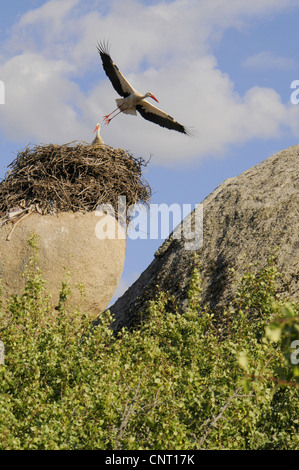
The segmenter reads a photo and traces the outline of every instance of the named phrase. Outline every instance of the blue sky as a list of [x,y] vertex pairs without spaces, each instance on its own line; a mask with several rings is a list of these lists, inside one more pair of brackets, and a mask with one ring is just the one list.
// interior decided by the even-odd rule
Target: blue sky
[[[298,39],[299,0],[229,0],[175,0],[171,1],[149,0],[13,0],[1,4],[0,29],[0,79],[5,83],[5,105],[0,105],[0,178],[4,177],[8,165],[27,144],[54,143],[60,144],[74,140],[92,141],[94,125],[115,108],[116,93],[103,71],[95,43],[102,39],[109,39],[111,56],[132,85],[142,92],[151,91],[159,99],[159,106],[183,124],[196,128],[196,138],[190,138],[159,127],[138,117],[119,115],[108,127],[102,126],[101,135],[107,144],[130,151],[135,156],[152,157],[144,175],[153,189],[152,204],[191,204],[193,208],[224,180],[237,175],[282,149],[298,143],[299,131],[299,106],[290,103],[291,81],[299,79]],[[154,253],[163,240],[129,240],[124,270],[116,296],[133,282],[152,260]]]

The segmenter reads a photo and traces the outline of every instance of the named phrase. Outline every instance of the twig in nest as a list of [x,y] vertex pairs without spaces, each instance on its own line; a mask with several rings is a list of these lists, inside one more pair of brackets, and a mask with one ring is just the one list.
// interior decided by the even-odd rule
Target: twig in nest
[[10,241],[12,235],[15,229],[15,228],[21,220],[23,220],[28,216],[34,212],[31,210],[29,210],[29,211],[22,215],[15,221],[11,220],[13,226],[11,230],[7,236],[6,239],[8,241]]
[[0,182],[0,214],[6,214],[14,207],[26,209],[33,204],[38,205],[43,214],[67,211],[93,211],[100,203],[108,203],[112,205],[117,218],[118,202],[118,196],[125,196],[127,207],[139,203],[147,204],[151,196],[151,190],[148,184],[142,177],[142,169],[146,164],[142,158],[137,159],[123,150],[82,144],[71,146],[70,143],[61,146],[55,145],[36,146],[32,148],[28,147],[10,164],[10,170],[5,179]]

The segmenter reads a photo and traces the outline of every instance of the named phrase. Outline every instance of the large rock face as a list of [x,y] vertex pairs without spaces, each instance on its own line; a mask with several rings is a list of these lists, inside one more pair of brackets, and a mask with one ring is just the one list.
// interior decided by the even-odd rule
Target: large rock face
[[[36,212],[19,221],[9,238],[13,226],[10,222],[0,226],[0,278],[2,282],[5,300],[12,294],[21,293],[24,286],[25,281],[22,275],[32,255],[32,250],[27,243],[33,233],[38,235],[38,265],[46,282],[46,287],[53,295],[53,303],[57,305],[62,282],[67,279],[67,272],[70,271],[69,282],[72,292],[72,296],[69,301],[70,306],[81,307],[94,319],[106,308],[112,297],[119,282],[124,265],[126,246],[125,237],[113,239],[97,237],[97,223],[102,219],[98,212],[62,212],[55,215],[41,215]],[[115,228],[121,230],[114,218]],[[80,287],[83,286],[84,296]]]
[[[291,299],[299,299],[299,291],[298,283],[299,275],[299,144],[280,152],[236,177],[226,180],[203,201],[203,245],[197,252],[203,280],[203,302],[210,304],[211,308],[221,311],[222,307],[226,305],[232,297],[234,289],[229,268],[234,268],[238,277],[248,270],[248,264],[258,262],[265,263],[272,248],[278,247],[277,260],[278,268],[285,275],[280,285],[281,291],[287,293]],[[184,307],[194,252],[186,249],[185,239],[175,240],[170,236],[158,250],[153,261],[140,277],[110,309],[115,318],[115,328],[134,325],[141,319],[148,300],[153,299],[158,287],[174,294],[179,304]]]

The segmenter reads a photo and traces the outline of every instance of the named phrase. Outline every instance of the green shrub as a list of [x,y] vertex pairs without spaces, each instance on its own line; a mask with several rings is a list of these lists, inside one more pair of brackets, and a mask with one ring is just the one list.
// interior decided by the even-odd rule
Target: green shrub
[[[207,308],[200,308],[201,291],[199,269],[195,266],[191,281],[187,308],[184,314],[166,311],[170,295],[162,293],[151,303],[146,321],[133,331],[124,329],[116,336],[111,329],[112,317],[109,311],[102,313],[98,326],[91,328],[88,316],[78,311],[69,312],[65,304],[69,293],[67,282],[63,285],[58,308],[53,307],[40,273],[36,267],[36,244],[33,240],[34,255],[26,273],[27,283],[24,293],[13,297],[5,309],[2,305],[0,338],[5,344],[5,365],[0,367],[0,449],[148,449],[152,450],[209,449],[298,449],[298,371],[290,359],[290,341],[298,337],[298,307],[284,302],[275,295],[274,280],[277,274],[272,260],[256,274],[247,274],[241,279],[235,302],[229,306],[224,314],[225,323],[228,327],[225,336]],[[280,327],[280,334],[272,334]]]

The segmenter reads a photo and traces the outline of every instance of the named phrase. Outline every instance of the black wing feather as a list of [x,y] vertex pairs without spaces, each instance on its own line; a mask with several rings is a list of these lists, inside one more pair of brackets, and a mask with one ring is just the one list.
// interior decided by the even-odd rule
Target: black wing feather
[[119,71],[118,67],[114,64],[110,56],[109,51],[109,45],[104,42],[100,42],[97,46],[98,51],[101,57],[104,70],[106,74],[110,80],[114,88],[119,95],[125,98],[131,94],[124,91],[116,71]]
[[136,110],[140,113],[143,118],[159,125],[163,127],[167,128],[171,130],[175,130],[184,134],[189,135],[189,133],[184,126],[179,123],[176,121],[170,116],[169,115],[161,116],[157,114],[151,112],[143,108],[142,105],[136,105]]

